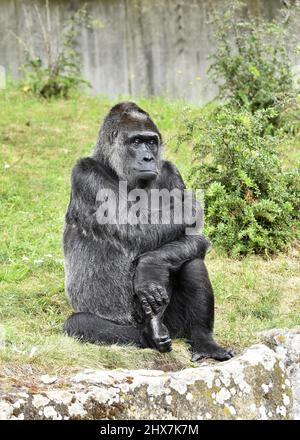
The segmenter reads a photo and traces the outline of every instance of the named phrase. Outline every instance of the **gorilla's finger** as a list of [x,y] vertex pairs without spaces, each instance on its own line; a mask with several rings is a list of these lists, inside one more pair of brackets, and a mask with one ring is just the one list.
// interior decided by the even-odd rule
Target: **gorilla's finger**
[[141,305],[146,315],[151,315],[152,313],[152,309],[145,296],[144,296],[140,297],[140,299]]
[[138,292],[138,296],[140,300],[142,307],[146,315],[157,314],[158,312],[157,304],[156,303],[155,298],[146,291],[144,290],[139,290]]
[[147,304],[143,304],[145,305],[142,305],[142,307],[146,315],[152,315],[153,312],[151,307]]
[[162,297],[165,304],[169,303],[169,297],[167,291],[164,289],[162,293]]
[[169,298],[167,292],[164,288],[160,287],[158,289],[157,287],[157,291],[160,297],[161,301],[162,302],[166,304],[169,300]]
[[161,305],[159,303],[158,305],[154,297],[155,296],[150,295],[147,297],[148,302],[153,310],[153,311],[156,315],[160,309]]
[[164,302],[163,298],[160,291],[157,289],[156,289],[153,291],[153,295],[157,303],[160,305]]

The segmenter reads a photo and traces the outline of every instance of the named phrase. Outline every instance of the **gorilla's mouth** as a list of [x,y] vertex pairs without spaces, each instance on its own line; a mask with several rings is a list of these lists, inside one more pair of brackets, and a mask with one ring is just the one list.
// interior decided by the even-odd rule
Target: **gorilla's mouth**
[[157,170],[151,169],[136,169],[135,167],[134,171],[138,173],[153,174],[157,175],[158,174]]
[[136,174],[138,178],[143,179],[153,179],[157,177],[158,173],[158,171],[154,169],[134,169],[134,171]]

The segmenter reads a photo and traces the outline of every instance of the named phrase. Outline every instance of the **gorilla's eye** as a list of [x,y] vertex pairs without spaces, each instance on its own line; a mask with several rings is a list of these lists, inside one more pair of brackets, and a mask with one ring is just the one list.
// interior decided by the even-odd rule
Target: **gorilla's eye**
[[157,143],[155,139],[151,139],[149,143],[151,144],[149,145],[156,145]]
[[135,138],[134,140],[134,144],[137,145],[140,143],[140,139],[139,138]]

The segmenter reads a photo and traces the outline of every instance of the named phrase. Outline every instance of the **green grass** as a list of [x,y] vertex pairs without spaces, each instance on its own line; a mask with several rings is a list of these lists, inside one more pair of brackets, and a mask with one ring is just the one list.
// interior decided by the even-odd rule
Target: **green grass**
[[[61,335],[62,323],[71,311],[64,293],[64,273],[61,240],[64,215],[68,203],[70,171],[76,159],[88,154],[94,145],[101,120],[114,102],[105,98],[94,98],[77,95],[68,100],[46,101],[31,97],[13,89],[0,92],[0,174],[1,178],[0,207],[1,248],[0,253],[0,323],[5,329],[5,346],[0,351],[0,361],[5,371],[16,371],[34,368],[45,371],[67,371],[83,367],[179,369],[191,365],[188,347],[181,341],[175,341],[173,353],[163,355],[150,350],[139,350],[133,347],[108,347],[83,344]],[[207,263],[216,294],[216,338],[221,342],[239,351],[246,345],[257,340],[256,331],[279,326],[289,327],[299,324],[300,308],[299,252],[294,248],[290,253],[267,261],[257,257],[249,257],[241,261],[231,260],[212,251],[208,256]],[[160,99],[138,99],[138,103],[150,113],[162,131],[166,147],[165,156],[176,163],[183,175],[187,173],[191,160],[191,146],[185,143],[178,147],[178,138],[184,118],[203,110],[180,102],[173,103]],[[299,158],[299,145],[291,144],[290,149],[292,159]],[[288,145],[284,152],[285,157],[289,158]]]

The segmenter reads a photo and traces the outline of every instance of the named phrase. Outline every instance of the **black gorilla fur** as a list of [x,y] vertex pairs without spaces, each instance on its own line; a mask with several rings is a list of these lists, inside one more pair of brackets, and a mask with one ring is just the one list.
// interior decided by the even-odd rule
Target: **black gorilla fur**
[[201,235],[185,235],[186,224],[99,224],[97,217],[99,202],[96,196],[100,188],[109,188],[118,196],[119,181],[127,181],[128,191],[134,188],[142,188],[147,191],[152,188],[185,189],[184,183],[177,168],[171,163],[160,158],[162,142],[160,133],[148,114],[134,103],[124,102],[113,107],[105,119],[92,155],[78,161],[72,172],[70,203],[65,217],[64,246],[66,278],[66,290],[75,313],[66,320],[63,331],[71,336],[95,343],[108,343],[134,344],[143,347],[153,347],[162,352],[171,350],[171,337],[184,337],[190,342],[194,361],[208,356],[222,361],[233,357],[232,351],[222,347],[213,340],[214,298],[212,288],[204,262],[208,241]]

